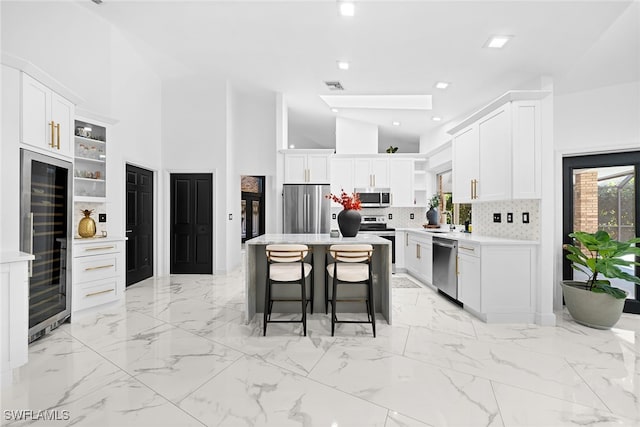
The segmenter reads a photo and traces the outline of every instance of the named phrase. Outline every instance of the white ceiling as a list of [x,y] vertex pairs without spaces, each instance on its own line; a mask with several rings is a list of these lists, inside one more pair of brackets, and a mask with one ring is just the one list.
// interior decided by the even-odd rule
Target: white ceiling
[[[349,95],[406,95],[433,94],[433,112],[377,110],[345,110],[336,114],[380,125],[380,147],[392,144],[417,150],[419,136],[482,105],[508,90],[518,88],[542,75],[554,76],[558,90],[575,91],[594,85],[618,83],[637,78],[639,65],[638,14],[625,14],[623,29],[611,32],[610,38],[622,42],[617,49],[599,46],[598,41],[634,1],[463,1],[357,1],[355,17],[347,18],[338,15],[336,2],[332,0],[303,1],[145,1],[105,0],[101,6],[86,1],[86,6],[125,31],[139,50],[165,79],[196,75],[226,76],[237,85],[245,84],[285,94],[290,111],[290,134],[295,136],[298,149],[304,146],[333,147],[335,142],[335,116],[318,95],[335,94],[324,86],[325,80],[339,80]],[[512,41],[502,50],[485,49],[482,44],[493,34],[514,35]],[[352,67],[347,71],[337,70],[336,60],[348,60]],[[619,65],[591,60],[594,51]],[[434,84],[441,80],[453,83],[446,91],[435,89]],[[433,114],[444,118],[440,124],[431,120]],[[396,120],[403,124],[399,127],[390,125]],[[590,67],[586,74],[580,67]]]

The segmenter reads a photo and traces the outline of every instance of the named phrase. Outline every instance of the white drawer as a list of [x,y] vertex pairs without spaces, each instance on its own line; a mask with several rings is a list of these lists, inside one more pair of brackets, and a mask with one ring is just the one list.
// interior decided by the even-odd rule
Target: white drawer
[[118,276],[124,267],[120,265],[121,257],[119,253],[86,257],[82,257],[74,259],[73,272],[73,283],[81,283]]
[[118,287],[119,277],[114,277],[112,278],[104,279],[80,284],[73,287],[72,300],[73,311],[77,311],[113,301],[119,299],[119,285]]
[[461,254],[477,257],[481,257],[481,246],[477,244],[467,243],[469,242],[458,241],[458,255],[463,255]]
[[100,242],[86,243],[78,244],[74,245],[74,252],[73,254],[74,258],[107,254],[121,252],[122,250],[122,242],[118,241],[108,241],[106,242]]

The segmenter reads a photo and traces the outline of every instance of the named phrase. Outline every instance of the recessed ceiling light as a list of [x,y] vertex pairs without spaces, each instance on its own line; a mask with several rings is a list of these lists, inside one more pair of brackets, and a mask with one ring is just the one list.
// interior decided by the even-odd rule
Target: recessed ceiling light
[[402,124],[398,121],[393,121],[392,124],[394,126],[399,126]]
[[437,116],[433,116],[432,119],[432,121],[441,121],[442,119],[441,117]]
[[449,85],[451,83],[441,81],[439,82],[437,82],[435,86],[438,89],[446,89]]
[[337,113],[339,110],[336,108],[331,108],[331,110],[333,113]]
[[345,61],[337,61],[337,63],[338,69],[343,70],[348,70],[349,68],[349,62]]
[[485,47],[491,48],[495,48],[499,49],[504,47],[513,37],[514,36],[510,36],[506,35],[508,36],[493,36],[485,43]]
[[350,17],[354,16],[355,12],[355,6],[353,2],[351,2],[339,1],[339,7],[340,15],[343,16]]
[[295,147],[295,145],[294,144],[290,144],[289,147],[290,149],[294,149]]

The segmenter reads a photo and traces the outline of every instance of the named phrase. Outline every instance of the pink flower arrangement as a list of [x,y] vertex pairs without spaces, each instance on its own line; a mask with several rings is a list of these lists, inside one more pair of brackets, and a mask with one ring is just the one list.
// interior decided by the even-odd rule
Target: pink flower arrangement
[[330,199],[335,202],[341,204],[345,210],[361,210],[361,202],[358,193],[353,193],[349,196],[342,188],[340,196],[337,196],[333,194],[329,194],[325,196],[325,197]]

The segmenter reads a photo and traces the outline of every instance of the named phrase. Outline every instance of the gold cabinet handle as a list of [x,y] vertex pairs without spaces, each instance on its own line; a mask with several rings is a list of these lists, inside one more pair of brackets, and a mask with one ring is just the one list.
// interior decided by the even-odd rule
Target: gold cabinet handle
[[475,248],[471,247],[468,247],[460,245],[459,248],[460,249],[471,251],[475,251]]
[[60,150],[60,123],[58,123],[56,124],[57,134],[57,149]]
[[473,199],[474,199],[474,179],[470,180],[470,198]]
[[51,136],[50,147],[54,148],[55,146],[55,123],[56,122],[52,121],[49,123],[51,127]]
[[113,292],[116,290],[113,288],[111,289],[106,290],[90,293],[86,294],[85,297],[89,297],[98,295],[111,292]]
[[115,266],[112,264],[108,264],[110,265],[106,265],[91,267],[85,268],[85,271],[91,271],[96,270],[110,268]]
[[114,246],[102,246],[100,247],[96,247],[86,248],[85,251],[89,251],[104,250],[114,249],[116,247]]

